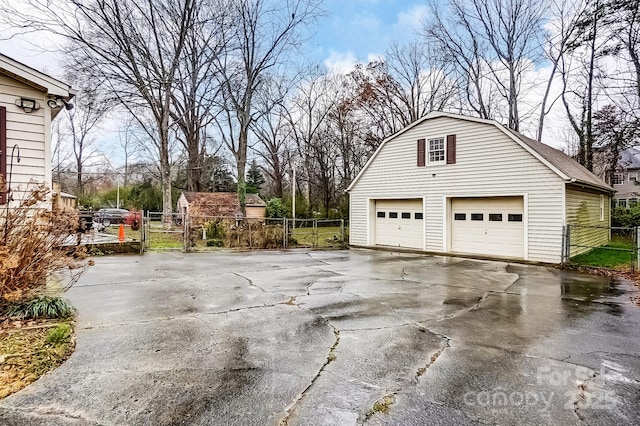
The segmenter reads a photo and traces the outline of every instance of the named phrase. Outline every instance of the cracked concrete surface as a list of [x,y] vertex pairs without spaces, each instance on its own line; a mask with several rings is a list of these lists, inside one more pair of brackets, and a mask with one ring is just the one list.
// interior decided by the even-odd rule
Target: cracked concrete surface
[[[630,299],[638,290],[629,282],[540,267],[432,256],[364,250],[334,251],[305,251],[240,253],[222,252],[195,254],[165,253],[101,258],[67,295],[79,309],[77,350],[63,366],[16,394],[0,401],[0,425],[255,425],[590,424],[636,424],[640,423],[640,310]],[[373,407],[379,401],[386,401],[385,413]]]

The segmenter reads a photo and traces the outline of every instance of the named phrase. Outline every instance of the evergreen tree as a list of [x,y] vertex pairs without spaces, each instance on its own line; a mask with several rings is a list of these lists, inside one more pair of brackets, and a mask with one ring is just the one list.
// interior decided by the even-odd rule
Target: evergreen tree
[[265,180],[259,166],[255,160],[252,160],[249,169],[247,173],[246,182],[246,193],[258,194],[260,191],[263,184],[264,186]]

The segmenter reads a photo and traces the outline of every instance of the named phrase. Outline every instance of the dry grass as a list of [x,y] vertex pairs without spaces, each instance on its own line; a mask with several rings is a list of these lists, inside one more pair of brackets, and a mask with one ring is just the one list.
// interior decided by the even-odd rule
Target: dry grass
[[71,324],[67,322],[57,323],[42,321],[12,321],[6,320],[0,328],[0,399],[18,391],[33,382],[46,373],[60,366],[72,353],[75,345],[75,339]]

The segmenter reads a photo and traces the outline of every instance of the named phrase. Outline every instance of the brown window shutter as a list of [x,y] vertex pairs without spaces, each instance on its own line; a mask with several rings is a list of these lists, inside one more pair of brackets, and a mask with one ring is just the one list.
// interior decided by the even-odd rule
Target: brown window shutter
[[447,135],[446,156],[446,164],[455,164],[456,162],[456,135]]
[[425,166],[426,154],[425,149],[426,143],[425,139],[419,139],[417,142],[417,167],[421,167]]
[[0,107],[0,174],[2,177],[3,184],[0,184],[0,205],[6,204],[7,200],[6,188],[7,170],[7,130],[6,111],[6,107]]

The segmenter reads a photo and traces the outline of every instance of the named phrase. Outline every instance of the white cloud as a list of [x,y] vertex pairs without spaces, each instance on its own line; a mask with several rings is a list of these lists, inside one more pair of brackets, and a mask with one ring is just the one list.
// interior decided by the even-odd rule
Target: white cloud
[[346,74],[354,70],[357,63],[356,58],[352,51],[346,52],[338,52],[331,50],[329,57],[325,59],[324,64],[328,70],[332,73],[338,73]]
[[384,55],[380,53],[369,53],[367,56],[367,62],[382,61],[386,60],[385,59]]
[[419,29],[427,14],[428,9],[425,4],[418,4],[398,13],[396,26],[400,29],[409,30],[415,30]]

